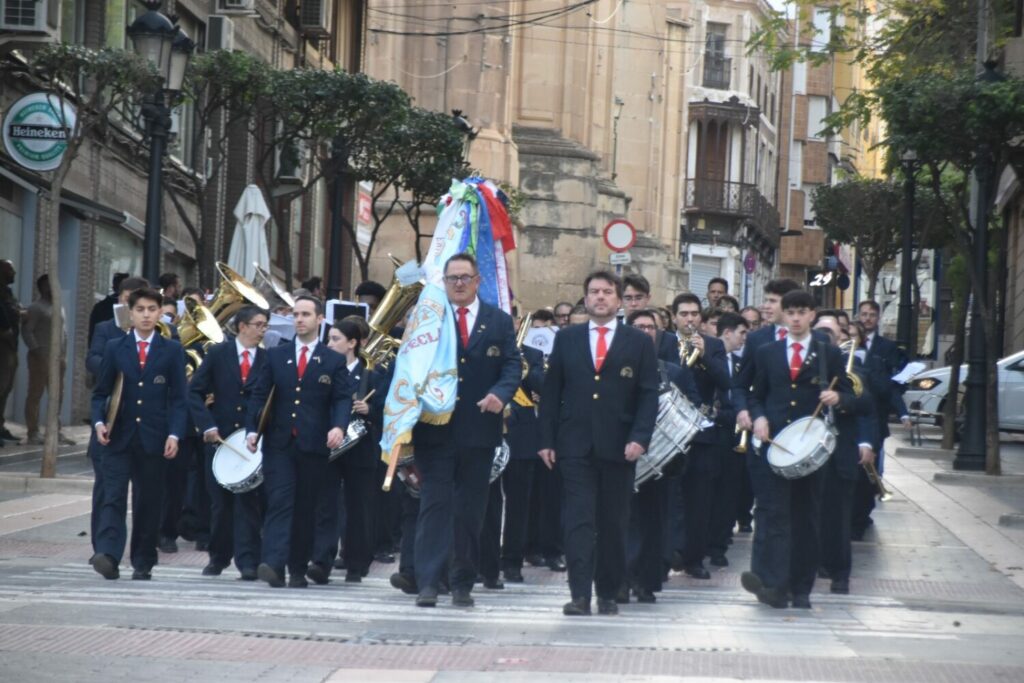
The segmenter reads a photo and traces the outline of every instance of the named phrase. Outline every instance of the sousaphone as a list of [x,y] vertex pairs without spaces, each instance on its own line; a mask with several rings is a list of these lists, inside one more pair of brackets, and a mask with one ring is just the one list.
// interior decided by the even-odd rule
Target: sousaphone
[[295,303],[294,298],[280,282],[272,275],[254,262],[255,271],[254,284],[259,291],[271,305],[271,310],[284,306],[293,308]]

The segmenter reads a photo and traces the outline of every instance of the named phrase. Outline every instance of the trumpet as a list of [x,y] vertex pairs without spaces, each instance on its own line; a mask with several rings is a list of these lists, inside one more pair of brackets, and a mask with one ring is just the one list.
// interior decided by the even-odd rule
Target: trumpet
[[865,470],[869,479],[877,487],[877,496],[880,501],[885,502],[891,500],[893,497],[892,493],[885,487],[884,481],[878,471],[874,464],[869,462],[864,465]]
[[[531,327],[533,314],[528,312],[521,320],[519,329],[516,336],[516,347],[521,351],[527,335]],[[521,356],[522,372],[521,379],[525,379],[529,372],[529,364],[525,357]]]
[[842,352],[847,354],[847,358],[846,373],[850,380],[855,396],[859,397],[863,394],[864,388],[863,380],[854,369],[855,355],[858,345],[857,337],[853,337],[849,340],[838,345]]
[[702,350],[694,344],[693,339],[699,335],[694,326],[688,325],[684,328],[686,335],[679,343],[680,355],[681,359],[687,367],[693,367],[700,358],[702,354]]
[[748,445],[750,434],[750,430],[741,430],[738,424],[736,426],[735,433],[741,434],[740,443],[733,448],[734,452],[741,454],[745,454],[748,450]]

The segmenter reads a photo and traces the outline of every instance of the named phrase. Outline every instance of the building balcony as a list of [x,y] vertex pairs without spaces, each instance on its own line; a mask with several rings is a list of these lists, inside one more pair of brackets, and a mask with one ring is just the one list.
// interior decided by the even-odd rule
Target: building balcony
[[692,178],[686,180],[685,191],[684,211],[689,214],[712,214],[730,216],[748,220],[759,233],[773,246],[778,246],[780,219],[778,211],[759,191],[755,185],[708,178]]
[[727,90],[730,88],[731,76],[731,58],[715,57],[705,54],[702,87],[721,90]]

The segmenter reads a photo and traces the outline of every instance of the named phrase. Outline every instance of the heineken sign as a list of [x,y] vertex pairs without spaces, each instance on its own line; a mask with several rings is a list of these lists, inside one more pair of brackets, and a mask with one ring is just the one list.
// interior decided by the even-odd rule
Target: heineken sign
[[60,113],[61,100],[56,94],[39,92],[23,96],[8,109],[3,122],[3,140],[7,151],[18,164],[27,169],[35,171],[51,171],[59,166],[67,147],[67,137],[74,129],[76,118],[75,110],[67,101],[63,101],[63,117]]

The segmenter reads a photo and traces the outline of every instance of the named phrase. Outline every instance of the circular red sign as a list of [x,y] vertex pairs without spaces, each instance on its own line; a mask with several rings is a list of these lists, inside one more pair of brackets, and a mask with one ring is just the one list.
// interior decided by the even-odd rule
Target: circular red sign
[[603,240],[607,247],[612,251],[621,253],[629,250],[636,243],[636,230],[630,222],[624,219],[614,219],[607,224],[603,231]]

